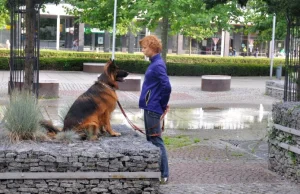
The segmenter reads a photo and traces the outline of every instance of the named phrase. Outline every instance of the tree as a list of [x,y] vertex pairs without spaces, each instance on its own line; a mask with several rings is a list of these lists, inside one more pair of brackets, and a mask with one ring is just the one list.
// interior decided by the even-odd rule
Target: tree
[[[272,22],[273,14],[276,13],[276,28],[275,39],[282,39],[286,36],[287,22],[286,18],[295,16],[298,17],[300,16],[300,12],[297,10],[300,6],[300,0],[238,0],[234,3],[237,3],[244,7],[244,11],[243,15],[244,21],[244,29],[246,33],[254,33],[258,32],[258,40],[263,41],[270,41],[272,33]],[[230,2],[235,2],[228,0],[204,0],[207,8],[211,9],[219,5],[226,4]],[[246,25],[250,23],[253,25]]]
[[265,1],[267,3],[269,10],[270,13],[277,13],[275,14],[281,13],[293,16],[298,16],[299,18],[300,14],[299,9],[300,5],[300,1],[298,0],[262,0]]
[[[141,0],[137,1],[133,0],[118,0],[117,11],[117,22],[116,26],[118,34],[125,34],[129,31],[135,33],[140,29],[139,26],[145,26],[151,29],[157,26],[157,23],[161,21],[163,26],[162,32],[163,36],[166,36],[169,23],[169,17],[167,17],[172,4],[172,0],[161,0],[155,1]],[[100,0],[87,0],[83,1],[71,0],[66,1],[75,7],[67,9],[68,13],[79,17],[79,21],[87,23],[93,27],[97,27],[104,30],[112,30],[114,1]],[[167,49],[167,39],[163,38],[162,39],[163,48]],[[165,50],[163,52],[167,53]]]
[[[259,42],[270,41],[272,37],[272,32],[273,14],[270,14],[269,8],[267,4],[262,0],[249,0],[243,14],[244,22],[245,24],[249,23],[252,25],[245,25],[244,31],[245,29],[246,33],[257,33],[257,39]],[[276,35],[275,39],[281,40],[285,38],[286,32],[286,19],[284,14],[280,13],[279,12],[276,16],[276,31],[275,35]]]
[[138,0],[135,6],[136,11],[140,10],[139,18],[140,17],[144,19],[141,22],[142,25],[152,29],[156,28],[158,23],[162,20],[162,33],[161,37],[163,44],[163,49],[162,56],[166,60],[168,33],[173,34],[179,33],[191,36],[193,33],[193,37],[197,39],[202,39],[210,36],[218,31],[223,29],[227,30],[231,28],[229,21],[237,19],[236,15],[238,15],[238,9],[232,4],[220,5],[213,8],[209,10],[206,9],[205,4],[203,0],[176,0],[170,1],[160,0],[152,1],[142,0]]
[[[268,9],[269,13],[274,13],[279,14],[277,13],[282,13],[286,14],[286,13],[290,14],[294,16],[300,16],[299,8],[300,6],[300,1],[298,0],[262,0],[268,5]],[[231,2],[231,0],[204,0],[207,6],[207,8],[212,8],[217,5],[220,4],[225,4],[229,2]],[[237,4],[238,3],[242,6],[246,6],[249,0],[237,0]]]
[[[24,84],[23,88],[28,91],[31,92],[32,85],[33,81],[33,68],[35,64],[35,57],[34,59],[35,54],[34,52],[36,32],[36,12],[40,9],[43,4],[48,3],[54,3],[58,4],[61,0],[25,0],[23,1],[17,1],[19,5],[23,5],[26,6],[25,23],[25,30],[26,28],[25,37],[26,35],[25,44],[25,58],[24,71],[25,75],[24,80]],[[17,6],[16,4],[16,0],[8,0],[6,5],[7,5],[10,10],[13,6]],[[13,50],[10,51],[13,52]]]
[[[94,28],[98,28],[102,30],[107,30],[112,32],[113,26],[114,0],[108,0],[110,1],[104,0],[66,0],[66,2],[74,6],[73,8],[67,7],[65,8],[68,13],[75,16],[78,20],[77,22],[87,23]],[[138,21],[135,19],[136,13],[132,9],[133,4],[134,6],[134,1],[128,0],[118,0],[117,13],[117,22],[116,26],[117,30],[116,34],[123,35],[129,31],[135,33],[140,30],[136,25],[133,25]]]
[[[176,21],[171,24],[171,33],[180,33],[186,36],[190,37],[190,54],[191,52],[191,39],[201,40],[212,37],[214,35],[223,30],[231,30],[232,26],[228,21],[236,20],[238,15],[240,15],[239,11],[236,7],[231,4],[223,5],[219,5],[211,9],[206,9],[204,2],[198,1],[197,5],[193,3],[195,1],[191,1],[186,4],[179,5],[178,10],[176,13]],[[186,14],[188,11],[190,14]]]
[[[207,11],[205,8],[204,0],[122,0],[118,0],[117,17],[117,28],[120,33],[126,33],[140,28],[138,27],[146,27],[151,30],[156,29],[161,22],[161,38],[163,47],[162,56],[165,60],[166,58],[168,41],[168,35],[171,34],[181,33],[187,35],[191,35],[193,32],[202,34],[196,35],[194,33],[193,37],[200,39],[210,36],[211,34],[219,29],[230,29],[228,21],[237,19],[236,14],[238,13],[238,9],[233,4],[221,5]],[[113,5],[114,1],[98,0],[87,0],[83,1],[71,0],[66,1],[76,7],[68,10],[71,13],[76,16],[80,16],[80,21],[83,22],[88,23],[93,27],[97,27],[101,29],[111,29],[113,20]],[[214,26],[212,29],[211,25],[212,23]]]

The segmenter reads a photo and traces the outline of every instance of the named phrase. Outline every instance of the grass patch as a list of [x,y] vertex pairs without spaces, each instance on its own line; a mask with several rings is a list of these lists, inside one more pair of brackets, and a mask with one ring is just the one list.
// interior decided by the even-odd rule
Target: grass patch
[[199,143],[200,141],[200,139],[198,138],[194,138],[194,143]]
[[38,140],[46,138],[46,134],[40,130],[40,126],[39,122],[42,118],[41,110],[37,102],[36,98],[26,91],[18,92],[20,91],[15,91],[11,94],[10,103],[3,109],[3,118],[2,122],[4,130],[2,137],[6,137],[11,142],[16,142],[24,140]]
[[178,148],[188,146],[193,144],[196,143],[200,142],[200,139],[198,138],[191,138],[185,135],[179,135],[177,136],[171,137],[167,136],[163,137],[164,142],[167,148]]
[[231,152],[231,156],[237,157],[241,157],[245,155],[242,153],[233,152],[232,154]]

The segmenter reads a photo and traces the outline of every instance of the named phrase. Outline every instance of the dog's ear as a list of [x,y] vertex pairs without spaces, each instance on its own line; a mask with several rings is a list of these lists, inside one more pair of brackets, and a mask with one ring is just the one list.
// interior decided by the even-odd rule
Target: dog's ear
[[118,69],[119,67],[117,65],[115,60],[112,60],[112,64],[110,64],[114,66],[114,68]]
[[110,60],[105,64],[104,69],[104,71],[107,71],[112,63],[112,61]]
[[104,73],[105,71],[106,75],[110,75],[111,73],[111,66],[112,62],[113,61],[109,60],[104,67]]
[[106,69],[107,75],[109,75],[112,81],[116,81],[115,78],[115,72],[116,74],[118,67],[114,64],[116,63],[115,60],[110,60],[106,65]]
[[114,66],[115,61],[113,60],[109,60],[106,64],[104,68],[104,74],[106,74],[102,76],[102,73],[99,79],[98,77],[98,81],[104,81],[105,78],[105,82],[114,88],[118,89],[118,85],[116,81],[116,73],[118,68],[117,68],[115,64]]
[[119,68],[117,65],[115,60],[111,60],[111,58],[107,63],[108,68],[110,68],[114,70]]

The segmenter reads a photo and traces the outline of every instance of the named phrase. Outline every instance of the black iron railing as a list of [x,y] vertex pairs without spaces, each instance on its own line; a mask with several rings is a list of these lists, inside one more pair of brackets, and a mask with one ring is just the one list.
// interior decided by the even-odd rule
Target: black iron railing
[[[10,57],[9,64],[10,68],[9,89],[10,94],[14,89],[22,90],[24,87],[24,83],[28,84],[31,91],[34,94],[38,97],[39,83],[39,41],[39,28],[40,14],[39,16],[40,5],[35,3],[31,9],[26,8],[26,0],[8,0],[9,5],[11,14],[11,22],[10,39],[11,43],[10,48]],[[34,30],[29,30],[28,23],[25,22],[30,18],[30,23],[34,26]],[[29,33],[34,34],[34,39],[29,39]],[[27,49],[33,47],[27,46],[30,44],[34,44],[33,49]],[[26,63],[31,65],[27,66],[27,70],[25,70]]]
[[284,92],[284,101],[300,101],[300,52],[300,17],[292,16],[288,16],[287,19],[287,26],[286,47],[286,52],[285,71]]

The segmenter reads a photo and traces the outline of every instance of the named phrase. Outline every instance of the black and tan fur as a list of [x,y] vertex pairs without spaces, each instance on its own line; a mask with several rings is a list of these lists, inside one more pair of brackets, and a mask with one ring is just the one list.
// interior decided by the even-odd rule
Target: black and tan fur
[[121,134],[113,130],[110,123],[111,114],[114,110],[118,99],[115,90],[118,89],[118,82],[123,82],[125,77],[128,75],[128,72],[121,70],[115,65],[113,61],[108,61],[104,68],[104,72],[98,77],[98,81],[95,82],[88,90],[78,97],[72,105],[64,119],[64,127],[60,130],[47,121],[42,121],[41,125],[54,135],[61,131],[74,130],[80,135],[82,139],[87,139],[87,133],[91,136],[90,140],[95,140],[97,139],[101,129],[107,132],[113,136],[120,136]]

